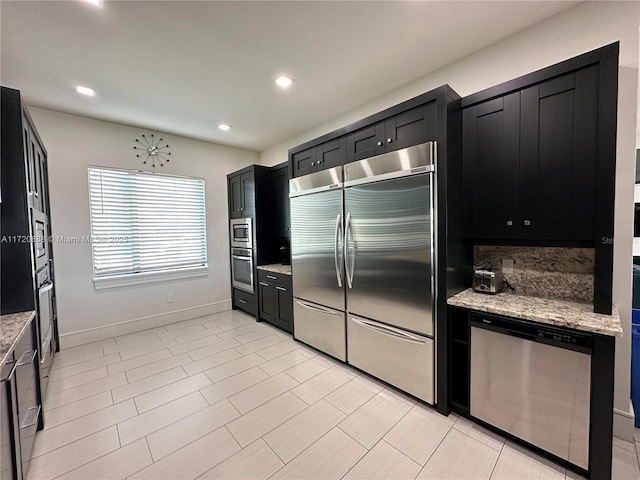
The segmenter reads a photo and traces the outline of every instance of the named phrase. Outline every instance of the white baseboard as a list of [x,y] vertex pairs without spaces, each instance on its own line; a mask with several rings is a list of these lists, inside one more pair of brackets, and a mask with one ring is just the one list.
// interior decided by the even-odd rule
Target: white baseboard
[[141,318],[80,331],[60,335],[60,348],[62,349],[107,339],[113,337],[127,334],[203,316],[216,314],[224,311],[231,310],[231,299],[208,304]]
[[613,426],[613,435],[629,442],[634,442],[635,416],[633,407],[630,400],[629,412],[628,412],[617,409],[614,409]]

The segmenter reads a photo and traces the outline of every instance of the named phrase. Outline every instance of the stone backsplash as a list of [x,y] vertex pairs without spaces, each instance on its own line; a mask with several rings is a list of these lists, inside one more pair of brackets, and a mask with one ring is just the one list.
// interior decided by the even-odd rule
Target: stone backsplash
[[582,248],[534,247],[477,246],[474,249],[474,266],[479,267],[485,267],[502,268],[502,259],[512,259],[514,263],[514,270],[512,274],[503,274],[518,294],[539,297],[558,298],[578,301],[593,302],[594,258],[594,249]]

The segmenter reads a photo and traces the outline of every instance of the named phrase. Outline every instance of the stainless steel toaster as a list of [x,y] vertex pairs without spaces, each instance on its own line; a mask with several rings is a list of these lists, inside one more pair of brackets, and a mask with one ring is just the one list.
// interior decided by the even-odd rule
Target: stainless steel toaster
[[504,282],[502,271],[498,269],[491,269],[481,268],[474,271],[473,286],[473,290],[477,292],[493,294],[499,293],[503,290]]

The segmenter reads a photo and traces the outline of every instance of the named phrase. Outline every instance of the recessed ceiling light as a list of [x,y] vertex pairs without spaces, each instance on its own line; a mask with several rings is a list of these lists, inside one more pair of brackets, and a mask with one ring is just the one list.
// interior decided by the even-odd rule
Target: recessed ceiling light
[[292,84],[293,80],[293,79],[284,75],[280,75],[275,81],[275,83],[279,86],[283,88],[287,88],[288,87]]
[[218,125],[218,128],[224,131],[228,131],[231,127],[230,125],[224,124],[222,123]]
[[75,85],[74,88],[76,92],[85,95],[90,96],[94,96],[95,94],[95,90],[91,88],[79,85]]
[[99,8],[103,8],[103,6],[104,0],[84,0],[84,1],[93,5]]

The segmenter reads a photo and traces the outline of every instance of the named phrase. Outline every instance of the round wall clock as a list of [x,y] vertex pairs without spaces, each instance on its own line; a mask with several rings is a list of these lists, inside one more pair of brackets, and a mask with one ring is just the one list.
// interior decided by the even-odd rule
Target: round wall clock
[[153,133],[148,137],[143,133],[140,138],[135,139],[136,144],[133,149],[140,152],[136,154],[136,158],[139,158],[143,160],[143,164],[147,164],[150,162],[152,167],[155,168],[157,163],[160,167],[164,166],[164,163],[168,163],[171,159],[167,158],[172,154],[168,151],[169,145],[162,145],[163,138],[156,139]]

